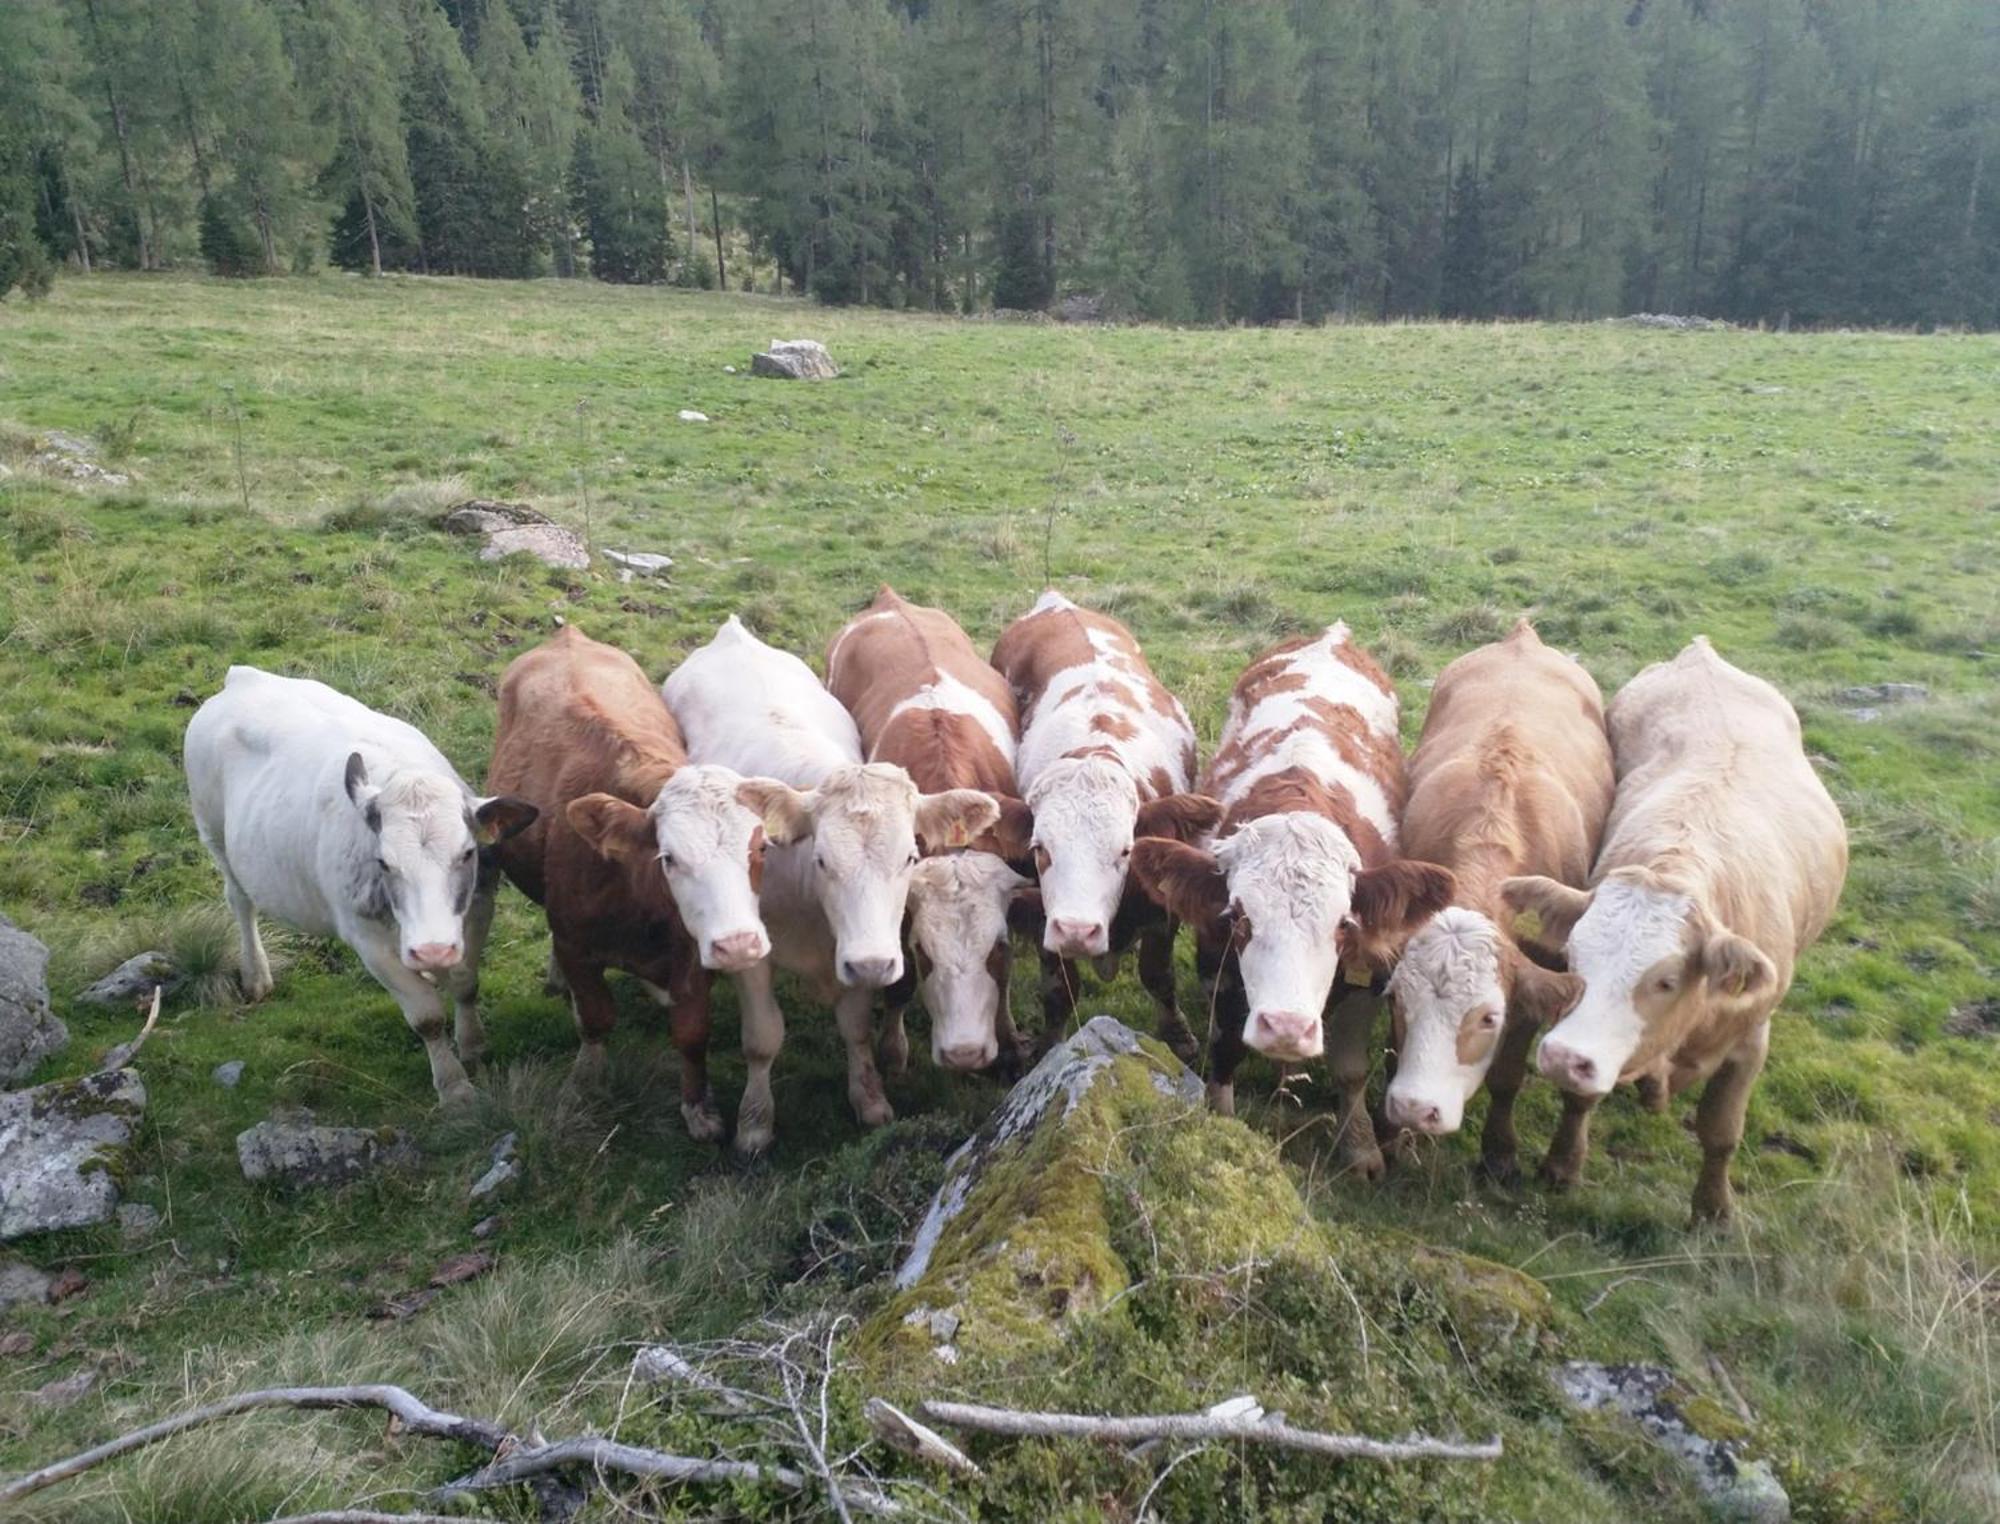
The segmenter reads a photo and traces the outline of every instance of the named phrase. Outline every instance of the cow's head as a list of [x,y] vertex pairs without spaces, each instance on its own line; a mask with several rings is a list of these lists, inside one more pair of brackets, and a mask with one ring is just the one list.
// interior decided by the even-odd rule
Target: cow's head
[[983,1069],[997,1058],[997,1031],[1011,950],[1010,915],[1017,899],[1029,892],[1029,881],[990,852],[970,851],[923,858],[912,871],[910,886],[911,934],[924,1004],[931,1018],[932,1059],[939,1067],[963,1070]]
[[836,768],[810,793],[746,782],[744,798],[763,810],[767,834],[810,844],[813,890],[835,941],[835,973],[841,985],[875,989],[894,983],[902,974],[901,932],[911,876],[920,858],[919,841],[934,850],[963,845],[995,825],[1001,809],[990,794],[965,788],[924,796],[901,767],[880,763]]
[[1592,891],[1580,891],[1543,877],[1513,878],[1502,884],[1503,899],[1522,917],[1516,927],[1525,938],[1566,955],[1569,968],[1584,981],[1576,1006],[1544,1038],[1536,1060],[1541,1073],[1563,1089],[1586,1098],[1606,1095],[1622,1077],[1649,1067],[1712,1017],[1739,1018],[1767,1008],[1777,994],[1778,972],[1769,958],[1752,943],[1716,922],[1694,898],[1642,868],[1615,869]]
[[373,779],[359,751],[347,759],[344,782],[347,796],[373,837],[373,858],[363,868],[357,896],[367,913],[396,922],[399,957],[406,967],[419,972],[440,972],[455,967],[464,956],[463,919],[478,884],[478,849],[519,833],[537,819],[537,807],[510,796],[469,799],[457,778],[413,769]]
[[646,810],[609,794],[595,793],[573,800],[566,811],[572,828],[594,852],[634,874],[641,895],[649,878],[658,874],[706,969],[729,972],[747,969],[768,955],[770,948],[758,901],[766,842],[786,840],[771,835],[765,826],[764,789],[786,789],[771,780],[747,780],[726,767],[687,764],[674,771]]
[[1123,767],[1105,757],[1062,758],[1038,775],[1025,800],[1033,816],[1033,852],[1045,914],[1044,949],[1067,958],[1098,957],[1110,952],[1110,928],[1121,901],[1136,839],[1192,841],[1212,830],[1222,817],[1221,805],[1199,794],[1174,794],[1141,803],[1134,780]]
[[1146,893],[1210,945],[1232,946],[1248,1003],[1244,1040],[1249,1046],[1276,1059],[1295,1060],[1318,1056],[1324,1048],[1323,1013],[1342,959],[1385,945],[1448,903],[1456,885],[1449,871],[1431,864],[1403,861],[1364,871],[1347,836],[1327,820],[1305,813],[1285,813],[1252,820],[1209,851],[1170,841],[1141,841],[1134,853],[1133,872]]
[[1509,1020],[1541,1026],[1568,1011],[1583,987],[1580,977],[1545,970],[1526,960],[1484,913],[1450,905],[1422,924],[1406,942],[1387,987],[1393,1010],[1396,1071],[1385,1095],[1385,1110],[1392,1124],[1432,1135],[1451,1134],[1461,1127],[1465,1105],[1485,1079]]

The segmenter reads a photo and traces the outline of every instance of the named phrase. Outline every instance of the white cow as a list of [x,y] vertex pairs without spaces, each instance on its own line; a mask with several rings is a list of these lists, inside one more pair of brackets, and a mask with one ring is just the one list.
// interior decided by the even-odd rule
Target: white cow
[[769,841],[759,901],[772,948],[770,958],[738,974],[747,1075],[734,1146],[746,1154],[762,1150],[774,1135],[769,1071],[783,1040],[783,1018],[772,992],[772,963],[809,979],[832,1004],[847,1052],[850,1100],[864,1125],[881,1125],[893,1117],[871,1049],[874,992],[903,975],[901,932],[919,836],[934,844],[964,843],[995,825],[1000,809],[990,795],[971,789],[921,795],[902,767],[865,763],[855,722],[803,662],[760,641],[732,615],[708,645],[692,653],[663,684],[662,695],[683,733],[691,762],[729,767],[746,776],[738,797],[766,812]]
[[[492,915],[493,875],[483,874],[478,849],[529,826],[536,808],[514,797],[478,798],[421,732],[319,683],[234,665],[221,691],[201,706],[187,728],[183,760],[198,833],[218,865],[241,936],[243,989],[251,1001],[269,994],[273,981],[255,921],[259,909],[311,935],[338,937],[354,948],[371,974],[397,999],[407,1022],[425,1043],[437,1095],[447,1104],[471,1099],[465,1065],[477,1063],[485,1043],[477,1011],[478,965]],[[442,980],[454,997],[457,1054],[446,1038],[442,1001],[433,978]]]

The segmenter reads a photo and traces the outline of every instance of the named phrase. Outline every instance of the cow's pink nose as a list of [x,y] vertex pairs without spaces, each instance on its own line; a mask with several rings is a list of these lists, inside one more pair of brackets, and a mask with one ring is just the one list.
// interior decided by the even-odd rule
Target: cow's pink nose
[[894,982],[901,974],[901,957],[897,955],[850,958],[840,960],[839,971],[841,982],[849,987],[864,988],[881,988]]
[[457,965],[461,958],[461,949],[458,944],[446,943],[429,943],[412,946],[405,959],[407,966],[418,971],[430,971],[448,969]]
[[960,1071],[973,1071],[985,1068],[996,1059],[998,1051],[997,1042],[990,1040],[982,1043],[963,1044],[944,1048],[939,1057],[944,1068]]
[[714,939],[710,945],[709,955],[705,962],[709,968],[726,972],[741,972],[762,960],[769,951],[767,938],[760,929],[736,932]]
[[1047,926],[1045,945],[1049,951],[1068,957],[1095,956],[1104,953],[1109,945],[1104,923],[1075,920],[1052,919]]
[[1386,1112],[1391,1123],[1395,1126],[1430,1135],[1437,1135],[1446,1131],[1442,1110],[1438,1103],[1425,1101],[1420,1098],[1400,1095],[1392,1091],[1386,1098]]
[[1592,1059],[1560,1043],[1544,1041],[1538,1054],[1537,1067],[1542,1074],[1561,1088],[1580,1094],[1595,1094],[1603,1090],[1597,1065]]
[[1253,1013],[1247,1039],[1250,1045],[1272,1057],[1300,1059],[1317,1056],[1322,1049],[1321,1022],[1318,1016],[1306,1013],[1280,1010]]

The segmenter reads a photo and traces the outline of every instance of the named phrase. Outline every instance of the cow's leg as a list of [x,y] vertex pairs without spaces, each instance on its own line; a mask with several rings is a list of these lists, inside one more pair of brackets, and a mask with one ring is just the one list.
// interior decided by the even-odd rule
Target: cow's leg
[[774,1108],[770,1080],[771,1069],[784,1039],[784,1016],[773,992],[771,967],[767,959],[738,974],[741,1040],[746,1066],[746,1083],[739,1110],[733,1147],[740,1155],[753,1156],[768,1148],[774,1136]]
[[1160,1039],[1189,1066],[1198,1062],[1201,1046],[1178,1008],[1173,961],[1173,954],[1178,922],[1169,920],[1162,924],[1148,928],[1139,935],[1137,965],[1140,982],[1154,1000],[1157,1011],[1156,1029]]
[[1668,1108],[1673,1094],[1669,1080],[1669,1066],[1663,1062],[1657,1069],[1639,1076],[1634,1082],[1637,1098],[1642,1108],[1655,1114],[1664,1113]]
[[463,921],[463,953],[460,963],[450,971],[447,982],[454,1001],[454,1037],[459,1059],[469,1070],[478,1067],[485,1058],[486,1037],[478,1009],[481,959],[489,936],[495,907],[493,890],[488,886],[474,892]]
[[602,966],[587,961],[579,954],[564,955],[559,946],[558,955],[569,993],[580,1043],[565,1087],[578,1092],[603,1089],[608,1071],[607,1044],[616,1019],[616,1005]]
[[1210,1107],[1223,1116],[1234,1116],[1233,1076],[1247,1050],[1243,1035],[1247,1014],[1247,997],[1232,960],[1226,967],[1203,970],[1203,982],[1211,1014],[1211,1029],[1207,1091]]
[[1707,1080],[1696,1110],[1695,1131],[1703,1150],[1703,1164],[1693,1197],[1693,1216],[1696,1222],[1724,1222],[1733,1214],[1733,1199],[1727,1171],[1741,1142],[1748,1099],[1766,1058],[1769,1030],[1766,1023],[1750,1038],[1745,1040]]
[[1546,1185],[1559,1190],[1571,1189],[1580,1181],[1589,1146],[1589,1119],[1598,1102],[1597,1097],[1584,1097],[1565,1092],[1563,1096],[1563,1111],[1548,1153],[1539,1171],[1540,1178]]
[[223,878],[226,903],[236,920],[240,941],[240,962],[239,981],[244,999],[252,1003],[259,1001],[270,993],[274,985],[268,958],[258,929],[255,903],[237,879],[219,852],[214,856]]
[[361,942],[355,947],[367,969],[398,1002],[406,1022],[424,1043],[435,1091],[443,1105],[452,1106],[471,1102],[477,1095],[448,1039],[443,1002],[436,986],[403,965],[392,944]]
[[1514,1107],[1526,1075],[1529,1057],[1539,1026],[1533,1021],[1518,1021],[1507,1025],[1485,1080],[1490,1100],[1482,1137],[1481,1174],[1502,1185],[1511,1186],[1519,1183],[1518,1138],[1514,1122]]
[[1044,1053],[1065,1035],[1070,1020],[1076,1011],[1080,972],[1074,962],[1043,950],[1040,954],[1044,1024],[1039,1050]]
[[1340,1095],[1336,1158],[1339,1165],[1371,1180],[1380,1178],[1386,1168],[1367,1104],[1367,1091],[1378,1002],[1369,991],[1350,986],[1337,993],[1326,1016],[1328,1071]]
[[568,984],[555,949],[552,944],[549,952],[543,982],[544,993],[558,997],[566,996],[569,992]]
[[710,996],[712,979],[691,955],[675,971],[667,988],[642,980],[653,999],[668,1011],[671,1038],[679,1054],[681,1073],[681,1112],[690,1137],[699,1142],[719,1142],[724,1135],[724,1127],[712,1095],[707,1072],[707,1058],[711,1026]]
[[892,1076],[901,1076],[908,1070],[909,1046],[905,1025],[905,1014],[915,995],[918,983],[915,960],[906,949],[903,975],[883,991],[885,1011],[881,1032],[877,1042],[877,1058],[882,1072]]
[[993,1071],[1010,1082],[1023,1072],[1027,1045],[1012,1019],[1010,1000],[1011,946],[1006,957],[1001,958],[996,976],[998,999],[996,1014],[996,1037],[997,1053]]
[[857,1117],[865,1127],[883,1126],[894,1118],[894,1111],[885,1095],[872,1050],[874,990],[849,988],[841,991],[835,1000],[835,1014],[838,1027],[847,1049],[849,1098]]

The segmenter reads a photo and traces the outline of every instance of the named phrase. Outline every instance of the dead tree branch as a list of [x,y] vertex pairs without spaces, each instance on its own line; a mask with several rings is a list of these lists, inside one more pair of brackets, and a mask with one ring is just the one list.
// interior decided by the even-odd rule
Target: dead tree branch
[[267,1524],[500,1524],[500,1521],[465,1515],[413,1514],[394,1513],[371,1510],[340,1509],[285,1517],[267,1521]]
[[954,1402],[926,1401],[919,1406],[924,1418],[954,1427],[1010,1436],[1079,1438],[1131,1445],[1153,1440],[1236,1441],[1296,1449],[1326,1456],[1387,1462],[1428,1459],[1493,1460],[1503,1453],[1499,1437],[1480,1443],[1453,1442],[1418,1436],[1398,1441],[1302,1430],[1286,1423],[1248,1417],[1217,1417],[1200,1413],[1120,1417],[1021,1411]]

